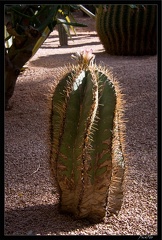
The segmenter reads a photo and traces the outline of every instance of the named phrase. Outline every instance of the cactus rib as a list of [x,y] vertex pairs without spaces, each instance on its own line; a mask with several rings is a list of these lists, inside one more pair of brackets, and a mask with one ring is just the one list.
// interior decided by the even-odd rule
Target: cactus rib
[[98,7],[96,18],[96,29],[99,37],[107,53],[114,55],[155,55],[157,52],[157,46],[156,42],[157,36],[157,6],[153,4],[153,5],[137,5],[133,9],[130,5],[120,4],[122,5],[116,4],[110,4],[106,6],[102,5]]
[[[111,213],[112,212],[119,209],[122,202],[122,183],[124,171],[123,143],[122,124],[121,114],[123,107],[121,103],[122,97],[117,82],[110,80],[109,75],[107,70],[92,63],[92,56],[87,54],[83,55],[77,54],[76,56],[83,59],[78,65],[69,67],[67,72],[63,76],[55,89],[52,101],[52,143],[51,166],[52,174],[54,174],[58,185],[60,196],[60,210],[63,212],[70,212],[77,218],[88,218],[92,221],[99,222],[105,217],[107,207]],[[118,201],[116,199],[114,206],[111,200],[117,197]],[[117,173],[114,177],[114,168]],[[116,189],[114,194],[112,190],[114,188]],[[107,205],[109,201],[110,204],[109,209]]]

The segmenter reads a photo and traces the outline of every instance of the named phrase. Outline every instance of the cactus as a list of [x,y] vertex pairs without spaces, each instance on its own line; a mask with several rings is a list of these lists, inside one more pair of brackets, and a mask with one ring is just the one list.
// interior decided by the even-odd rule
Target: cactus
[[[64,25],[58,24],[57,29],[58,27],[59,38],[60,46],[67,46],[68,44],[68,37],[67,32],[66,32],[64,27],[62,26]],[[61,13],[58,13],[58,17],[61,19],[63,19],[63,17]]]
[[96,19],[96,29],[101,42],[103,45],[107,53],[113,55],[155,55],[157,52],[157,45],[156,41],[157,37],[157,5],[122,5],[100,5],[97,12]]
[[116,80],[110,80],[110,72],[106,69],[93,63],[95,57],[91,51],[84,51],[72,56],[78,60],[78,65],[69,65],[61,74],[62,76],[56,88],[52,97],[51,130],[51,140],[52,142],[50,163],[51,173],[56,179],[60,196],[60,211],[72,213],[77,218],[87,218],[91,221],[95,222],[102,221],[106,215],[106,212],[115,213],[120,210],[123,194],[122,186],[124,170],[124,134],[123,111],[123,99],[119,85]]

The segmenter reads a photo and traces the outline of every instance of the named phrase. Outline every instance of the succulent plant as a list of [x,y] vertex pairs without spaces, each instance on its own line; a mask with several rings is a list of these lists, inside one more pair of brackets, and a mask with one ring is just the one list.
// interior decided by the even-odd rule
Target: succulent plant
[[24,65],[37,51],[49,35],[57,25],[62,26],[66,30],[67,35],[63,32],[63,36],[59,31],[60,44],[63,45],[67,43],[67,36],[71,37],[70,29],[75,32],[74,26],[80,27],[85,27],[85,24],[77,23],[73,17],[70,9],[75,8],[75,5],[59,5],[55,4],[51,5],[47,4],[30,5],[22,4],[6,4],[5,7],[5,14],[4,19],[5,24],[4,29],[5,35],[5,110],[9,110],[9,100],[13,95],[17,79],[19,74],[22,70]]
[[101,5],[97,8],[96,21],[96,29],[99,37],[107,53],[113,55],[155,55],[157,52],[157,5],[129,5],[121,4],[123,5],[113,4],[107,5]]
[[71,56],[79,62],[75,65],[70,65],[66,67],[61,74],[60,80],[55,89],[52,99],[51,128],[51,140],[52,142],[50,163],[51,173],[56,180],[58,187],[60,198],[60,211],[72,213],[77,218],[87,218],[91,221],[95,222],[102,221],[106,215],[106,212],[113,213],[119,211],[122,203],[123,193],[122,185],[124,172],[124,140],[123,103],[124,102],[118,82],[112,79],[111,73],[105,68],[101,66],[97,66],[94,62],[95,57],[91,50],[85,50],[80,53],[77,53]]

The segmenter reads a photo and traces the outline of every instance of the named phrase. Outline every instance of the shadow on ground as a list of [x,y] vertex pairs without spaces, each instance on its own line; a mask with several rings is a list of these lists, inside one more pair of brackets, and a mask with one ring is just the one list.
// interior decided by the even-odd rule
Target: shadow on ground
[[5,212],[5,235],[27,235],[27,233],[31,232],[34,234],[46,235],[50,233],[57,234],[55,235],[60,235],[60,232],[68,232],[90,226],[91,225],[88,220],[74,220],[71,215],[64,214],[64,215],[59,213],[58,204],[54,205],[39,205],[16,209]]
[[[58,46],[58,53],[39,57],[35,60],[30,60],[30,62],[31,66],[38,67],[49,68],[53,68],[62,67],[69,63],[75,64],[75,61],[71,59],[71,57],[72,53],[67,53],[59,54],[59,48]],[[150,58],[152,58],[152,56],[144,56],[140,57],[136,56],[132,57],[133,56],[114,56],[108,55],[104,50],[99,52],[94,52],[97,65],[98,63],[99,65],[101,61],[102,62],[104,66],[104,62],[111,67],[113,67],[117,68],[123,66],[127,66],[129,60],[129,64],[135,64],[135,63],[137,60],[144,61]],[[60,47],[61,48],[71,48],[71,46],[67,46],[65,47]],[[75,47],[73,53],[75,53]]]
[[[78,44],[73,44],[75,45],[71,44],[63,46],[59,46],[57,47],[50,44],[52,43],[46,43],[40,48],[44,49],[48,49],[46,48],[51,49],[57,48],[59,51],[59,48],[71,48],[75,49],[75,47],[82,47],[83,45],[83,47],[88,45],[92,46],[93,45],[98,45],[101,43],[94,41],[95,42],[92,41],[91,43],[81,44],[82,43]],[[76,39],[73,40],[76,41]]]

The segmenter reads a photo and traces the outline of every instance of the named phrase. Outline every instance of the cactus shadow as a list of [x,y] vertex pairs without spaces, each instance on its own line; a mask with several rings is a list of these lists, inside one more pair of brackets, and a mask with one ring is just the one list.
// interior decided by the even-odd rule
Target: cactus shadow
[[71,215],[67,214],[62,214],[59,212],[59,208],[58,204],[52,205],[53,204],[50,204],[46,205],[39,205],[31,206],[23,208],[19,208],[11,210],[5,212],[5,224],[4,228],[5,230],[5,235],[27,235],[27,233],[32,232],[34,236],[35,235],[37,234],[42,235],[49,235],[50,233],[54,235],[64,235],[64,232],[68,233],[67,232],[83,228],[87,226],[87,227],[94,224],[90,223],[89,222],[89,221],[85,219],[86,220],[77,220],[73,219]]
[[65,63],[74,63],[74,62],[71,58],[71,53],[68,53],[63,55],[64,60],[62,60],[62,54],[55,54],[51,55],[43,56],[38,57],[36,60],[31,60],[30,63],[31,66],[38,67],[55,68],[64,66]]
[[[57,49],[59,50],[61,48],[72,48],[72,46],[75,50],[75,47],[84,47],[85,45],[85,44],[81,43],[79,44],[71,45],[71,43],[68,45],[62,46],[61,47],[59,42],[58,42],[58,46],[54,46],[50,44],[52,43],[46,43],[40,48],[45,49]],[[86,46],[88,46],[91,45],[89,46],[96,45],[100,45],[100,42],[94,41],[89,42],[91,43],[87,43],[86,42]],[[77,41],[77,38],[75,38],[75,41]],[[53,43],[57,42],[57,41],[53,41]]]

